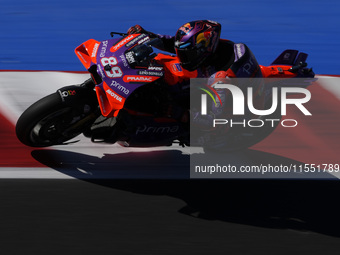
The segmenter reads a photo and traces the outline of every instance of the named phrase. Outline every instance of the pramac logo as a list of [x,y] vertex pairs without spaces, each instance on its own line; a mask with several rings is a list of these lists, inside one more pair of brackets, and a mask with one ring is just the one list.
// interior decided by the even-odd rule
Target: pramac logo
[[152,82],[158,79],[160,77],[153,76],[149,76],[133,75],[127,75],[123,77],[123,81],[128,83],[130,82],[135,83],[139,83]]

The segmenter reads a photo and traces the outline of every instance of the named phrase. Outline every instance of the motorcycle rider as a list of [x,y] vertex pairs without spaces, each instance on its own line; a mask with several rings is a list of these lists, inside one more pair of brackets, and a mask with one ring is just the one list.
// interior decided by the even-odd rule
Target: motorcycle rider
[[[127,34],[142,33],[148,34],[150,37],[159,38],[163,41],[163,46],[159,47],[161,50],[176,54],[180,61],[183,68],[189,71],[198,70],[197,77],[202,77],[209,78],[218,72],[222,71],[224,73],[219,73],[219,77],[251,77],[261,75],[258,64],[254,56],[246,45],[242,43],[235,43],[229,40],[220,38],[221,30],[221,24],[214,21],[206,20],[199,20],[186,23],[179,28],[174,36],[163,35],[157,34],[147,31],[139,25],[134,26],[129,28]],[[240,68],[247,64],[245,69]]]
[[[172,85],[175,83],[188,84],[191,78],[209,78],[209,82],[212,84],[217,80],[229,77],[261,77],[262,73],[254,56],[247,46],[242,43],[235,43],[229,40],[220,38],[221,30],[221,24],[210,20],[197,20],[186,23],[179,28],[174,36],[157,34],[147,31],[139,25],[132,26],[128,29],[127,34],[141,33],[149,35],[150,38],[157,38],[161,39],[162,43],[158,48],[163,51],[176,54],[180,62],[181,68],[190,75],[183,77],[179,77],[163,76],[165,83]],[[92,138],[103,137],[106,142],[114,141],[114,135],[107,136],[107,131],[111,129],[116,122],[115,120],[104,120],[103,122],[99,121],[98,124],[92,127]],[[202,123],[208,119],[213,117],[209,115],[205,117],[199,116],[198,112],[191,112],[193,123]],[[185,112],[181,119],[188,119]]]
[[[128,29],[127,34],[142,33],[147,34],[152,38],[160,38],[163,44],[158,49],[176,54],[183,69],[187,70],[190,74],[181,79],[181,77],[164,76],[165,83],[170,84],[178,82],[188,83],[190,78],[209,78],[208,82],[210,85],[225,78],[258,77],[262,76],[260,69],[255,57],[246,45],[242,43],[235,43],[232,41],[220,38],[221,30],[221,24],[210,20],[197,20],[186,23],[179,28],[174,36],[156,34],[148,31],[139,25],[132,26]],[[212,111],[206,116],[201,116],[198,111],[191,111],[191,119],[193,124],[199,124],[208,125],[220,110],[216,109],[212,104]],[[221,95],[220,99],[225,101],[226,95]],[[195,72],[194,76],[191,72]]]

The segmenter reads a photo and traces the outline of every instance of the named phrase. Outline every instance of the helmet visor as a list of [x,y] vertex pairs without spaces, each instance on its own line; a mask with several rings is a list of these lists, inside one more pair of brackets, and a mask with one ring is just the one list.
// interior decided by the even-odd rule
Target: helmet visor
[[180,61],[183,68],[188,70],[191,71],[195,70],[197,67],[202,61],[202,53],[198,48],[194,47],[189,47],[191,48],[176,48],[176,53]]

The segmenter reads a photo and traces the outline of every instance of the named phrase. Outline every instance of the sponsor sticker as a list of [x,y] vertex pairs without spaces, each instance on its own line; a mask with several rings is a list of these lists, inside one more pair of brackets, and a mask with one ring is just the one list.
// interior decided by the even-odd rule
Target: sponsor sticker
[[130,82],[134,83],[132,82],[140,83],[151,82],[156,80],[160,77],[152,76],[147,76],[131,75],[127,75],[123,77],[123,81],[126,82]]
[[120,41],[110,49],[111,52],[115,52],[125,45],[126,44],[136,36],[137,35],[130,35],[126,37]]

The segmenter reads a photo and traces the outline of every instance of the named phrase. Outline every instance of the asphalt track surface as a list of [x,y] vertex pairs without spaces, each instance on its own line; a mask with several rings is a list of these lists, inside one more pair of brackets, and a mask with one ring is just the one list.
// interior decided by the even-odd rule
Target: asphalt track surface
[[7,192],[1,192],[1,254],[192,254],[337,254],[339,246],[339,209],[337,204],[339,189],[338,182],[290,182],[232,181],[116,180],[96,181],[68,180],[1,180],[1,188]]
[[[310,175],[297,179],[282,180],[276,179],[226,180],[188,179],[189,150],[175,147],[146,150],[127,149],[116,146],[94,145],[83,139],[78,143],[63,147],[54,147],[47,150],[29,148],[21,145],[14,136],[14,124],[18,115],[28,105],[57,87],[78,82],[73,73],[66,78],[62,72],[51,80],[50,73],[30,73],[33,77],[21,77],[21,73],[0,73],[0,254],[214,254],[339,254],[340,243],[339,200],[340,182],[331,175]],[[249,1],[209,1],[208,5],[201,1],[155,1],[103,1],[96,3],[84,0],[80,1],[11,1],[3,0],[0,6],[1,34],[0,70],[55,70],[78,71],[83,70],[72,50],[88,38],[104,40],[112,30],[124,32],[131,25],[140,24],[149,30],[158,33],[173,34],[180,25],[190,20],[206,18],[222,22],[222,37],[248,44],[261,64],[268,64],[285,48],[299,49],[310,54],[308,63],[317,73],[339,75],[339,9],[340,1]],[[339,95],[337,83],[312,86],[313,103],[308,107],[316,118],[310,119],[290,114],[301,121],[298,129],[288,131],[280,127],[266,140],[247,150],[226,155],[226,159],[232,162],[265,163],[339,163]],[[47,75],[48,86],[37,86],[42,79],[36,75]]]
[[[119,146],[93,144],[80,136],[80,142],[66,146],[56,146],[48,149],[28,148],[16,140],[14,129],[15,120],[23,109],[36,98],[55,89],[61,79],[76,83],[87,74],[56,72],[2,72],[1,120],[0,201],[0,215],[1,223],[0,238],[2,254],[199,254],[335,254],[340,245],[338,194],[340,190],[340,183],[332,174],[305,176],[301,179],[247,179],[243,180],[235,179],[214,180],[204,179],[189,179],[190,150],[174,147],[145,149],[124,148]],[[318,95],[308,107],[313,113],[315,118],[323,117],[325,127],[320,126],[319,121],[298,117],[301,128],[296,130],[279,128],[268,138],[250,149],[225,155],[229,162],[236,162],[283,164],[294,162],[323,162],[338,163],[339,147],[339,102],[337,89],[330,93],[334,81],[323,85],[315,84],[310,89],[313,95]],[[42,86],[44,76],[49,77],[50,83],[48,88]],[[29,84],[22,86],[22,80],[30,80]]]

